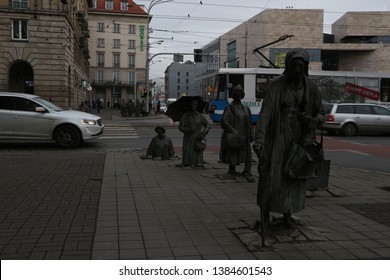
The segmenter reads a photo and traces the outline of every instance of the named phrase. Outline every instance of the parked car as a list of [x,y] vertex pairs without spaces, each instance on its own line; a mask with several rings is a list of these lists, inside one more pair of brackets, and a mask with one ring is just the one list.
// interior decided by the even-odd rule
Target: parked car
[[346,136],[352,136],[358,134],[370,133],[381,134],[390,134],[390,110],[387,108],[376,104],[362,103],[342,103],[338,104],[330,103],[328,104],[324,104],[324,111],[326,115],[326,121],[324,125],[324,130],[331,134],[340,133]]
[[99,116],[79,111],[69,110],[64,110],[39,96],[21,93],[0,92],[0,140],[54,140],[59,147],[64,148],[72,148],[76,147],[84,140],[92,139],[100,137],[104,130],[104,126]]
[[166,112],[167,110],[167,104],[163,102],[161,102],[160,105],[160,111],[162,112]]

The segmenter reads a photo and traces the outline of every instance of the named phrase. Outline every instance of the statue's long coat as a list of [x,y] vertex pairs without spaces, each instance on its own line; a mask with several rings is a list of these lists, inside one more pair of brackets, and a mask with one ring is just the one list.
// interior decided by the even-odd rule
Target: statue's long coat
[[184,114],[181,118],[179,126],[179,130],[184,133],[183,139],[182,162],[183,166],[190,166],[203,165],[203,152],[196,149],[195,146],[197,142],[202,136],[202,127],[207,128],[208,124],[207,120],[201,113],[197,112],[189,112]]
[[[229,163],[233,165],[238,165],[252,160],[251,148],[250,144],[254,138],[252,125],[251,118],[251,114],[250,110],[248,106],[244,105],[240,102],[232,101],[225,109],[223,115],[221,124],[223,131],[221,139],[220,158],[221,162]],[[241,135],[245,135],[246,139],[245,148],[242,150],[232,150],[227,147],[227,138],[226,133],[231,133],[235,130]]]
[[304,135],[314,140],[315,135],[315,131],[302,126],[296,113],[304,111],[323,122],[324,118],[322,111],[322,100],[316,83],[305,76],[303,93],[300,100],[297,100],[292,91],[287,85],[287,76],[281,75],[270,82],[265,98],[263,102],[259,121],[257,124],[255,136],[255,143],[262,145],[264,153],[262,166],[259,170],[260,174],[260,178],[258,196],[258,205],[265,203],[265,209],[275,212],[282,213],[294,213],[304,209],[305,203],[305,181],[301,180],[293,180],[288,178],[283,174],[283,170],[286,158],[294,142],[300,139]]

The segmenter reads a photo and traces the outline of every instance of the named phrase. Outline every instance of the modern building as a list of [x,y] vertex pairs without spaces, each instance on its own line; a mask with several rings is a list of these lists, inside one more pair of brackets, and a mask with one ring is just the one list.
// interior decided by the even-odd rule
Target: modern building
[[171,63],[167,68],[165,72],[165,97],[167,101],[169,97],[170,98],[174,98],[178,99],[182,96],[193,96],[200,95],[195,92],[195,64],[191,61],[186,61],[185,63],[175,62]]
[[93,0],[92,6],[89,10],[89,21],[91,33],[90,54],[90,78],[95,100],[100,99],[106,104],[114,105],[131,100],[141,100],[145,95],[146,85],[148,77],[147,73],[148,69],[147,56],[148,58],[148,36],[147,31],[150,18],[143,6],[139,6],[130,0]]
[[89,56],[88,43],[89,36],[88,17],[88,6],[92,5],[91,0],[72,1],[68,0],[0,0],[0,91],[22,92],[36,94],[51,100],[58,105],[69,108],[77,108],[81,101],[85,100],[88,95]]
[[[218,68],[228,67],[241,68],[264,67],[284,67],[284,58],[289,49],[299,47],[305,48],[310,54],[310,68],[320,70],[390,72],[390,12],[348,12],[332,24],[331,34],[324,34],[324,11],[320,9],[267,9],[254,16],[216,39],[202,49],[202,53],[208,53],[210,49],[216,54],[215,58],[219,59]],[[212,73],[211,69],[215,69],[215,61],[208,61],[197,64],[196,84],[199,91],[206,100],[208,89],[212,84]]]

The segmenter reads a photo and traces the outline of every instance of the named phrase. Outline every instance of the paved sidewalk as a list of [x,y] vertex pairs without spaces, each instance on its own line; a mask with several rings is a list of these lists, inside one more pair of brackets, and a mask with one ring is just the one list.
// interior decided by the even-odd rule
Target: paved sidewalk
[[[252,227],[259,216],[259,209],[256,205],[257,183],[226,177],[227,166],[218,162],[218,152],[210,149],[203,154],[208,163],[203,170],[175,167],[181,159],[173,159],[168,161],[139,159],[143,151],[112,151],[105,153],[72,150],[60,151],[54,148],[46,151],[22,150],[17,154],[0,149],[0,259],[191,259],[338,259],[390,259],[390,173],[383,173],[331,166],[329,189],[308,194],[305,210],[294,215],[295,225],[291,230],[271,230],[266,240],[267,248],[261,248],[261,236]],[[124,120],[111,120],[113,124]],[[277,222],[280,217],[275,214],[274,218]],[[252,173],[256,174],[254,163]]]
[[332,166],[329,189],[308,194],[306,209],[294,216],[297,225],[291,230],[278,234],[272,231],[267,240],[268,248],[262,249],[260,235],[251,228],[259,214],[259,210],[255,203],[257,183],[249,183],[244,180],[236,180],[226,177],[227,166],[218,162],[217,153],[205,153],[205,158],[209,163],[204,170],[174,167],[180,160],[161,161],[157,160],[141,160],[138,152],[107,153],[92,258],[97,259],[390,259],[390,174],[370,172]]

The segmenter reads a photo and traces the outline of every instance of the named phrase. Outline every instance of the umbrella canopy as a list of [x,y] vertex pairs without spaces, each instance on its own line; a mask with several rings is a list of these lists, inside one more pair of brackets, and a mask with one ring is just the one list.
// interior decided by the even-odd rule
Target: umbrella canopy
[[206,103],[202,100],[200,96],[182,96],[181,98],[169,105],[169,106],[165,114],[166,115],[171,118],[174,122],[180,121],[181,118],[183,114],[190,111],[190,105],[192,100],[197,100],[198,102],[198,106],[197,108],[198,112],[203,113],[205,106]]

